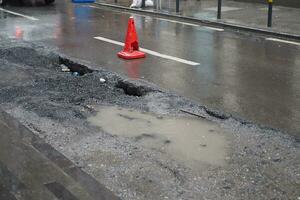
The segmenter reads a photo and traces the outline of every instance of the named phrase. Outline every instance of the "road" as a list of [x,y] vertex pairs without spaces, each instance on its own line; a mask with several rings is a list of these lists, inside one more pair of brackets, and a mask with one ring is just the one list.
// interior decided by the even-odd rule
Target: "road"
[[161,87],[175,92],[211,108],[235,115],[266,126],[280,129],[291,134],[299,136],[300,120],[300,43],[236,32],[193,24],[133,14],[139,38],[141,47],[148,50],[147,58],[138,60],[128,61],[120,59],[115,55],[123,48],[118,44],[124,40],[129,14],[101,8],[93,4],[72,4],[66,1],[59,1],[52,7],[19,7],[9,6],[0,11],[0,36],[14,38],[19,40],[40,42],[57,48],[60,52],[73,57],[85,60],[91,64],[109,69],[132,78],[140,78],[153,82]]

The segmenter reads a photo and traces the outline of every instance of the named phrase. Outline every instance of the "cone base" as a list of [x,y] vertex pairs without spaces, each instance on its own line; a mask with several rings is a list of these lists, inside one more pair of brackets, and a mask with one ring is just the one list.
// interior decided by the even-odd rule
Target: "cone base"
[[145,57],[145,53],[140,51],[137,51],[129,52],[122,51],[118,53],[118,55],[117,53],[118,57],[125,59],[136,59],[143,58]]

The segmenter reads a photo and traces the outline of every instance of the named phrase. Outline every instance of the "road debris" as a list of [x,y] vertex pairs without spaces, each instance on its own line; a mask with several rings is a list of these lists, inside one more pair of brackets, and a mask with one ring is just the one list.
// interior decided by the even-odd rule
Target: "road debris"
[[199,114],[193,113],[193,112],[182,109],[180,109],[180,111],[188,114],[191,115],[201,118],[206,119],[206,117]]
[[70,72],[70,70],[66,65],[62,64],[60,65],[61,67],[61,71],[64,72]]
[[100,80],[100,83],[105,83],[106,81],[106,79],[102,78],[98,79]]
[[77,72],[73,72],[72,75],[75,76],[79,76],[81,75]]

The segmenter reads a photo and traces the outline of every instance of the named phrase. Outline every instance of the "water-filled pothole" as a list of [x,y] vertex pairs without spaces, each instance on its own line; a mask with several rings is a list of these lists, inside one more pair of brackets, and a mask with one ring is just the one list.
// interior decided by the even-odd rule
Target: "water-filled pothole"
[[110,107],[102,106],[97,109],[98,111],[96,115],[88,119],[91,124],[100,127],[105,131],[113,135],[128,137],[147,148],[152,149],[168,154],[174,159],[192,168],[201,169],[205,166],[210,165],[214,165],[221,166],[225,164],[226,157],[228,153],[229,139],[223,130],[215,123],[202,119],[190,117],[163,117],[128,109],[117,107]]

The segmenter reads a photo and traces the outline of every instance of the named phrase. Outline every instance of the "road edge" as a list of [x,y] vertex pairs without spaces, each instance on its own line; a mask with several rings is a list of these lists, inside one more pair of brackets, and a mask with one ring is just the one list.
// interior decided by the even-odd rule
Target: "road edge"
[[132,8],[116,5],[98,2],[93,3],[97,5],[100,7],[107,7],[116,10],[124,11],[152,16],[157,17],[162,17],[168,19],[172,19],[180,21],[195,23],[197,24],[210,26],[218,28],[225,28],[237,31],[251,32],[252,33],[261,34],[265,36],[270,36],[279,38],[284,39],[289,39],[297,41],[300,41],[300,35],[283,32],[278,32],[270,30],[260,28],[256,28],[240,25],[223,22],[199,19],[191,17],[183,16],[178,15],[169,13],[161,13],[148,10],[145,10]]

